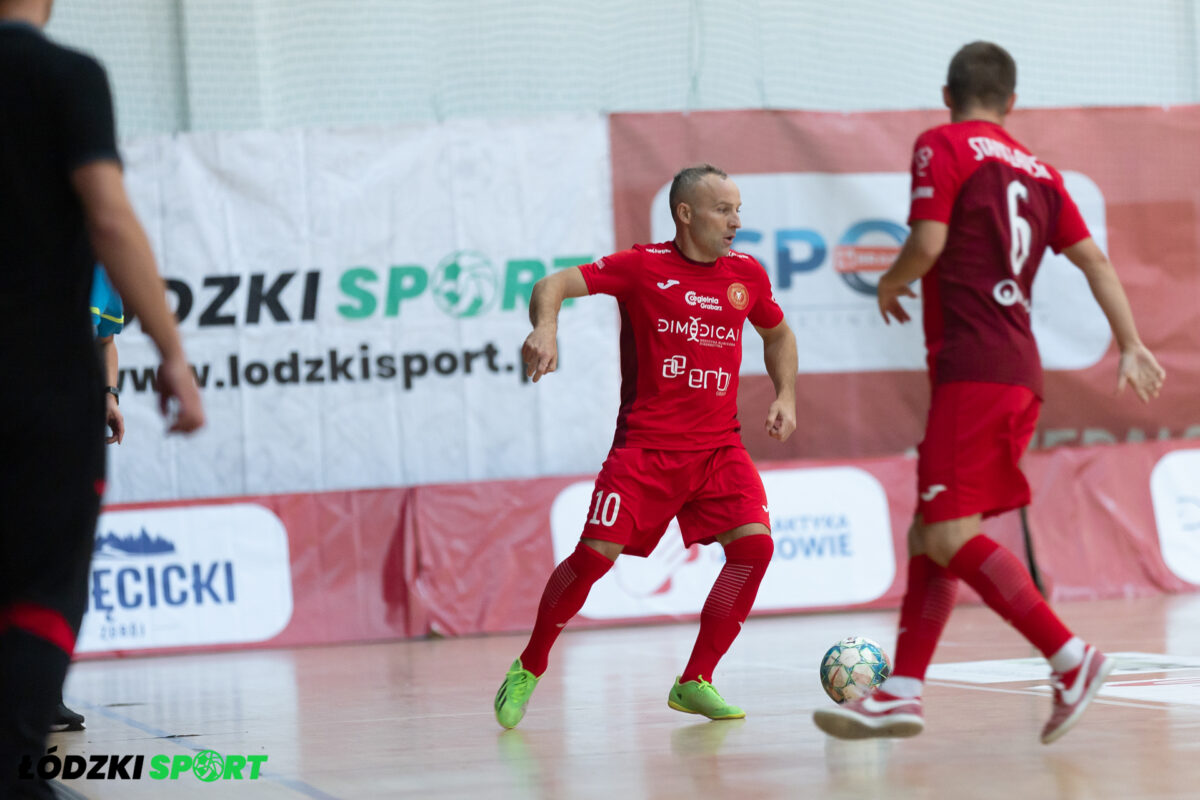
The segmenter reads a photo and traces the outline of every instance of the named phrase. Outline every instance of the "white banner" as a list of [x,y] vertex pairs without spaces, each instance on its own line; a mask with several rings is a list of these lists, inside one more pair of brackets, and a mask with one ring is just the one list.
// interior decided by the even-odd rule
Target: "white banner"
[[1161,552],[1167,567],[1180,579],[1200,586],[1200,450],[1178,450],[1164,455],[1153,469],[1150,479],[1150,488]]
[[[743,198],[743,224],[733,248],[754,255],[769,273],[777,299],[800,342],[800,372],[828,373],[926,369],[920,300],[903,299],[914,322],[887,329],[877,309],[875,286],[882,272],[891,265],[908,233],[907,219],[910,176],[906,173],[785,173],[733,175]],[[1033,327],[1046,369],[1082,369],[1098,362],[1112,338],[1106,320],[1090,293],[1085,276],[1065,258],[1047,251],[1035,280],[1033,290]],[[1107,248],[1105,202],[1099,187],[1085,175],[1066,171],[1064,181],[1100,247]],[[657,241],[674,236],[668,200],[669,183],[660,189],[651,206],[652,237]],[[742,374],[765,374],[760,337],[746,335]]]
[[191,439],[165,438],[150,388],[154,349],[135,324],[118,337],[123,410],[128,428],[124,444],[111,448],[109,502],[358,488],[594,471],[607,451],[619,402],[618,317],[612,300],[583,298],[564,306],[560,326],[560,371],[535,386],[523,379],[518,349],[529,330],[527,303],[534,281],[558,268],[588,262],[613,250],[610,170],[605,119],[591,116],[520,121],[472,121],[391,129],[197,134],[133,142],[125,148],[128,186],[155,248],[207,406],[208,428]]
[[99,520],[89,582],[89,603],[78,638],[77,651],[88,652],[259,642],[281,633],[291,618],[293,604],[288,537],[283,523],[269,509],[252,503],[210,506],[188,506],[103,513]]

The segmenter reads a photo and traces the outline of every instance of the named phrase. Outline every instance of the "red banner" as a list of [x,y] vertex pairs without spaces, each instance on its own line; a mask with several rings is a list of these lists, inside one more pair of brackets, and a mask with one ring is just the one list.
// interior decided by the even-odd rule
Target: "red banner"
[[[129,516],[142,531],[136,539],[105,533],[97,541],[158,543],[172,551],[119,554],[93,562],[92,606],[84,628],[113,626],[114,646],[90,646],[81,657],[263,646],[290,646],[529,629],[544,585],[555,563],[575,546],[588,510],[593,477],[560,478],[127,506],[105,509],[106,517]],[[1036,498],[1028,516],[1037,567],[1052,599],[1086,599],[1196,590],[1200,581],[1200,451],[1176,442],[1082,449],[1062,448],[1028,455],[1024,465]],[[859,460],[762,464],[769,499],[776,555],[760,591],[755,613],[895,607],[904,593],[907,528],[915,506],[915,461],[905,456]],[[721,565],[720,547],[684,549],[673,529],[649,559],[622,558],[591,594],[575,625],[690,618],[696,616]],[[188,525],[210,512],[242,513],[241,519],[277,518],[285,533],[290,585],[288,597],[254,596],[248,575],[263,574],[262,555],[241,555],[227,544],[213,567],[187,545]],[[232,609],[240,619],[274,618],[284,609],[285,619],[269,638],[214,638],[209,615]],[[1015,511],[986,522],[983,531],[1024,558],[1021,518]],[[158,607],[147,610],[138,558],[163,575]],[[232,533],[251,544],[270,530],[240,529]],[[192,629],[195,641],[169,638],[181,629]],[[221,531],[198,529],[195,536],[211,541]],[[964,587],[962,600],[978,600]]]
[[[906,451],[920,440],[928,401],[927,379],[918,358],[919,336],[883,327],[874,306],[872,282],[904,237],[911,144],[922,130],[949,120],[941,110],[855,114],[771,111],[616,114],[610,118],[615,226],[617,247],[669,237],[669,225],[655,222],[669,213],[661,193],[680,166],[708,160],[737,178],[743,194],[743,231],[734,247],[755,254],[767,269],[800,345],[802,370],[798,394],[800,429],[782,450],[755,424],[745,425],[745,443],[756,458],[865,456]],[[1069,267],[1044,264],[1035,287],[1035,325],[1047,367],[1045,403],[1034,447],[1200,437],[1200,305],[1200,261],[1194,188],[1200,181],[1200,107],[1022,110],[1011,116],[1008,128],[1038,156],[1063,171],[1098,243],[1105,244],[1129,295],[1143,338],[1170,374],[1162,398],[1145,407],[1130,394],[1114,400],[1117,353],[1084,285]],[[744,420],[757,420],[774,395],[766,376],[743,374],[739,401]],[[1069,318],[1075,307],[1089,312],[1084,325]],[[832,351],[832,357],[813,355],[811,368],[803,368],[812,349]],[[1038,329],[1039,315],[1047,316],[1048,336]],[[850,259],[853,270],[836,268]]]

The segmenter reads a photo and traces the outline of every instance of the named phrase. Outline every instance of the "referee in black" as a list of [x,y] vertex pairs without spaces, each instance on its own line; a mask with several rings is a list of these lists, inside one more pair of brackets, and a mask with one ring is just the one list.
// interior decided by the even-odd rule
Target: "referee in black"
[[93,58],[49,42],[40,31],[50,16],[52,0],[0,0],[0,319],[11,334],[0,347],[0,471],[0,726],[0,798],[53,797],[48,783],[20,778],[20,761],[28,755],[33,766],[44,752],[46,736],[86,607],[88,573],[105,473],[105,398],[88,306],[94,263],[104,263],[117,290],[160,351],[159,402],[174,431],[194,431],[204,423],[201,400],[185,356],[150,246],[125,192],[115,140],[112,103],[105,72]]

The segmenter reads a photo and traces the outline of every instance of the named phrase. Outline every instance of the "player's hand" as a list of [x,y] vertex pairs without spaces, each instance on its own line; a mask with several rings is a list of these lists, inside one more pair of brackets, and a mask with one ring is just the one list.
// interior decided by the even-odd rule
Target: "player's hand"
[[776,399],[769,408],[766,421],[766,430],[768,435],[782,442],[787,440],[796,428],[795,400],[788,400]]
[[891,277],[886,272],[877,285],[877,299],[880,312],[886,324],[890,324],[889,314],[901,323],[907,323],[912,319],[901,305],[898,298],[902,296],[916,298],[917,294],[907,285]]
[[168,431],[186,433],[195,431],[204,424],[205,418],[200,396],[193,373],[184,356],[180,355],[164,358],[158,372],[159,403],[160,411],[164,416],[169,416],[174,412]]
[[115,443],[119,444],[123,441],[123,437],[125,430],[125,426],[122,413],[120,412],[116,397],[111,394],[106,393],[106,424],[112,434],[105,439],[107,444]]
[[535,383],[543,376],[556,370],[557,366],[556,328],[539,327],[534,329],[525,340],[522,349],[522,356],[527,377],[531,378]]
[[1149,350],[1140,343],[1122,351],[1119,362],[1119,374],[1117,388],[1117,394],[1121,393],[1130,384],[1141,400],[1147,403],[1153,398],[1157,398],[1166,377],[1166,373]]

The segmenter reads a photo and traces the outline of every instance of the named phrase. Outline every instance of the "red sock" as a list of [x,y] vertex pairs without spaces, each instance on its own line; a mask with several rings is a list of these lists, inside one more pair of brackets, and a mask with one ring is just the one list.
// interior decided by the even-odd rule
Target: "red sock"
[[950,561],[948,568],[981,595],[986,604],[1012,625],[1048,658],[1060,649],[1072,636],[1041,596],[1023,564],[1009,551],[981,533],[966,542]]
[[699,633],[690,658],[681,676],[680,681],[707,680],[711,682],[713,671],[738,634],[751,609],[763,576],[770,562],[774,548],[771,536],[758,534],[736,539],[725,547],[726,562],[711,590],[702,611]]
[[581,609],[593,584],[612,567],[613,561],[582,542],[577,545],[573,553],[559,564],[551,575],[542,595],[534,628],[527,646],[520,656],[523,667],[539,678],[547,669],[549,652],[565,624]]
[[902,605],[896,649],[896,659],[892,674],[898,677],[909,677],[923,681],[941,635],[954,606],[958,587],[958,579],[951,571],[940,566],[926,555],[919,555],[910,559],[908,567],[908,582]]

